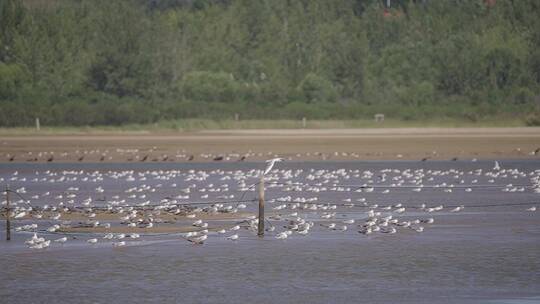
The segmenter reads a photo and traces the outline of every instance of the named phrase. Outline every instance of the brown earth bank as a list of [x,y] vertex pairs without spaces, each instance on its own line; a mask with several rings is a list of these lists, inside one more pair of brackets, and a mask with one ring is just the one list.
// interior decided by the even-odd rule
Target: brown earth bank
[[182,133],[166,132],[149,133],[121,132],[106,132],[95,134],[76,133],[68,135],[40,135],[35,133],[26,135],[0,135],[0,162],[153,162],[260,161],[273,157],[279,156],[296,161],[321,160],[392,160],[401,159],[410,160],[483,159],[536,158],[540,157],[540,128],[388,128],[384,129],[258,130],[234,130],[187,132]]

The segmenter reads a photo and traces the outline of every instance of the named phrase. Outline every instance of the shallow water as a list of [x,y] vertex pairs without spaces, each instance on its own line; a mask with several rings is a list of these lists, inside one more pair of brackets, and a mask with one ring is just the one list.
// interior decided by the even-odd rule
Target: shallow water
[[[318,197],[319,202],[341,202],[345,199],[365,197],[369,202],[381,205],[400,203],[409,208],[424,203],[431,205],[465,205],[465,211],[453,214],[445,210],[428,214],[436,220],[421,233],[405,230],[392,234],[362,235],[352,228],[344,232],[331,231],[316,225],[308,236],[293,235],[285,240],[278,240],[269,235],[262,239],[247,231],[240,231],[240,241],[232,242],[212,234],[204,245],[194,246],[175,235],[143,236],[140,241],[130,241],[126,247],[114,248],[107,243],[87,244],[84,237],[40,251],[28,249],[23,243],[29,233],[14,233],[12,242],[0,241],[0,303],[148,303],[231,303],[246,302],[269,303],[540,303],[540,213],[524,211],[531,205],[501,206],[509,204],[540,201],[540,195],[528,188],[522,192],[504,192],[499,188],[476,188],[468,194],[459,187],[449,194],[440,189],[426,189],[417,193],[408,188],[392,189],[387,195],[377,188],[373,192],[331,191],[313,193],[284,191],[279,187],[267,189],[267,200],[287,195],[295,197]],[[72,186],[79,187],[78,194],[81,198],[120,195],[128,188],[143,184],[154,186],[163,184],[157,191],[138,201],[158,201],[188,184],[204,185],[230,183],[231,192],[238,196],[233,187],[234,181],[219,180],[231,170],[261,169],[262,164],[253,163],[215,164],[156,164],[19,164],[0,165],[0,177],[7,181],[17,169],[18,179],[9,182],[12,189],[26,187],[25,197],[47,191],[57,194]],[[224,170],[224,174],[212,174],[203,182],[185,181],[183,173],[170,180],[127,181],[105,177],[102,181],[32,182],[32,177],[45,171],[82,170],[86,172],[174,170],[185,172],[192,169],[210,172],[216,169]],[[291,181],[306,182],[306,171],[324,169],[368,170],[377,173],[384,168],[469,171],[479,168],[489,170],[494,162],[404,162],[355,162],[289,163],[279,164],[279,169],[305,170]],[[540,167],[540,161],[502,161],[501,166],[529,174]],[[365,219],[365,212],[362,208],[338,209],[338,218]],[[494,184],[528,185],[530,181],[528,177],[496,177]],[[458,179],[448,176],[438,176],[431,183],[455,183],[463,179],[468,186],[474,178],[465,174]],[[357,178],[329,177],[333,183],[356,185],[367,181]],[[428,217],[417,209],[410,209],[400,217],[406,218]],[[488,177],[478,177],[478,185],[488,185]],[[93,189],[102,185],[106,192],[98,195]],[[36,204],[52,203],[53,198],[32,202]],[[305,217],[316,219],[318,214],[306,212]],[[201,193],[193,193],[191,199],[199,201]],[[374,174],[376,184],[391,184],[390,180],[378,182]],[[276,180],[283,181],[283,175],[276,172]],[[211,200],[220,194],[213,193],[207,200]],[[268,211],[275,204],[268,203]],[[0,229],[6,229],[3,221]]]

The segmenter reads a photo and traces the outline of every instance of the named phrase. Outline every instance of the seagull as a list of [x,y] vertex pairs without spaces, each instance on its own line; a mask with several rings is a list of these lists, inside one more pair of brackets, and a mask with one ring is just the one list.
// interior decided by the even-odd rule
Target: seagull
[[434,219],[433,218],[430,218],[421,220],[419,221],[422,223],[432,224],[434,221]]
[[501,168],[498,161],[495,161],[495,166],[494,164],[493,170],[497,170],[497,171],[501,169]]
[[380,232],[382,233],[386,233],[393,234],[397,232],[397,230],[393,227],[388,228],[390,229],[381,229]]
[[235,235],[232,235],[226,238],[229,240],[235,241],[238,240],[239,237],[238,234],[233,234]]
[[14,216],[15,219],[21,218],[25,216],[26,216],[27,213],[26,212],[22,212]]
[[450,212],[458,212],[460,211],[465,207],[462,205],[459,206],[454,208],[455,209],[450,210]]
[[424,227],[420,226],[416,227],[410,227],[411,229],[417,232],[422,232],[424,231]]
[[31,245],[29,248],[34,249],[40,249],[47,248],[50,244],[50,240],[46,240],[48,241],[45,241]]
[[394,211],[397,213],[401,213],[405,212],[405,208],[403,207],[399,208]]
[[286,232],[282,232],[278,234],[274,237],[277,239],[285,239],[289,236],[288,235]]
[[205,240],[206,240],[208,236],[206,235],[201,235],[203,236],[187,238],[188,241],[194,244],[203,244]]
[[345,231],[349,228],[345,225],[340,226],[342,227],[338,227],[334,228],[334,230]]
[[533,212],[537,210],[537,207],[535,206],[528,208],[527,211],[532,211]]
[[363,234],[366,235],[370,234],[372,233],[372,229],[369,227],[366,228],[359,231],[358,232]]
[[322,224],[320,225],[329,229],[332,229],[336,227],[336,224],[334,223],[331,223],[327,224]]
[[266,160],[267,166],[263,174],[263,176],[264,176],[269,173],[272,169],[275,163],[278,162],[284,161],[284,159],[282,158],[274,158],[272,159]]
[[198,232],[192,231],[191,232],[187,232],[185,235],[186,238],[190,238],[194,236],[197,236],[198,234]]

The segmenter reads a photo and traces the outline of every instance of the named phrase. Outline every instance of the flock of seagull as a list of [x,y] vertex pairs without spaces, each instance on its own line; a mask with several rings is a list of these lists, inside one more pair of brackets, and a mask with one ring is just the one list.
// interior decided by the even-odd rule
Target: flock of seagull
[[[277,239],[286,239],[296,235],[304,236],[315,230],[339,232],[356,231],[361,235],[390,234],[401,232],[421,233],[436,220],[433,216],[442,212],[457,213],[468,207],[464,204],[421,203],[414,205],[403,203],[374,203],[377,199],[398,191],[440,191],[441,198],[455,191],[472,192],[481,187],[490,187],[502,192],[527,192],[540,193],[540,169],[533,170],[505,169],[496,161],[492,169],[474,169],[467,171],[455,169],[442,170],[432,169],[396,169],[366,170],[341,168],[337,169],[275,169],[275,165],[285,159],[274,158],[267,161],[265,170],[148,170],[144,171],[124,170],[89,171],[85,170],[50,170],[20,173],[16,171],[8,175],[0,175],[0,183],[16,185],[11,194],[10,215],[14,223],[22,223],[15,228],[15,232],[32,235],[24,242],[31,249],[44,249],[56,244],[61,246],[73,238],[83,239],[90,244],[110,244],[114,247],[126,246],[132,241],[164,233],[159,228],[183,224],[192,227],[183,232],[170,233],[194,244],[202,244],[210,238],[220,237],[233,242],[241,240],[244,230],[255,235],[260,220],[254,215],[256,199],[245,199],[244,196],[253,196],[261,174],[266,186],[269,209],[264,220],[267,234]],[[73,228],[88,229],[85,237],[71,232]],[[523,210],[534,213],[537,207],[533,203]],[[37,191],[49,185],[55,190]],[[6,200],[2,200],[4,217],[6,212]],[[527,185],[511,182],[527,180]]]
[[[254,152],[250,150],[244,153],[233,152],[231,153],[191,153],[184,150],[178,150],[173,155],[157,152],[157,147],[153,147],[147,150],[135,149],[124,149],[120,148],[113,150],[106,149],[104,150],[97,149],[91,150],[77,150],[73,152],[63,152],[47,151],[35,152],[31,151],[19,154],[10,153],[5,154],[5,159],[9,162],[21,161],[32,162],[76,161],[80,162],[89,161],[93,162],[98,161],[102,162],[107,161],[149,162],[200,161],[245,161],[251,159],[259,159],[274,155],[274,152]],[[353,152],[336,152],[331,153],[315,152],[298,153],[288,156],[287,160],[307,158],[316,158],[326,160],[333,158],[344,158],[359,159],[363,155]],[[382,156],[382,153],[375,155]]]
[[[109,149],[75,150],[74,152],[36,151],[30,151],[23,153],[6,153],[4,156],[8,162],[52,162],[58,161],[83,162],[87,161],[92,162],[118,161],[139,162],[158,162],[213,161],[244,161],[258,159],[263,159],[267,157],[275,157],[275,153],[271,151],[265,152],[256,152],[249,150],[243,153],[238,152],[222,153],[196,153],[190,152],[184,149],[177,150],[172,154],[163,153],[159,151],[158,147],[155,146],[148,149],[142,149],[134,148],[130,149],[118,148],[113,150]],[[343,159],[359,160],[366,156],[374,156],[381,157],[386,155],[382,152],[368,152],[364,154],[353,152],[340,151],[328,152],[319,152],[308,152],[291,154],[286,157],[289,161],[297,159],[318,159],[322,160]],[[534,156],[540,154],[540,148],[529,152],[523,151],[518,147],[512,151],[518,155],[525,155]],[[420,160],[425,161],[439,156],[437,151],[432,151]],[[385,156],[400,159],[405,155],[397,153]],[[455,157],[450,160],[456,161],[459,158]]]

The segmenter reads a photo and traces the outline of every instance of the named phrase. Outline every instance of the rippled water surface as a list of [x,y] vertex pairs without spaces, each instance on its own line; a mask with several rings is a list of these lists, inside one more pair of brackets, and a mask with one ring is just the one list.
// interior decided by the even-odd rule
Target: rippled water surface
[[[387,205],[401,203],[409,209],[399,217],[404,219],[425,218],[425,213],[413,208],[423,203],[429,206],[444,205],[465,205],[465,210],[454,214],[448,208],[429,214],[436,222],[425,226],[424,232],[418,233],[408,229],[400,229],[394,234],[377,233],[367,236],[360,234],[354,223],[346,232],[329,230],[320,226],[319,212],[299,212],[316,223],[311,232],[305,236],[294,234],[285,240],[275,239],[273,233],[259,239],[253,232],[242,230],[236,243],[211,233],[205,245],[194,246],[177,235],[152,235],[128,242],[128,247],[114,248],[107,243],[87,244],[85,236],[78,236],[63,246],[55,245],[43,250],[31,250],[23,242],[32,234],[15,232],[10,243],[0,240],[0,303],[346,303],[540,303],[540,211],[532,212],[525,210],[540,201],[540,194],[533,191],[531,178],[540,167],[539,161],[502,161],[501,166],[523,174],[500,174],[491,184],[487,176],[475,177],[466,173],[476,169],[491,170],[493,161],[424,162],[362,162],[284,163],[277,166],[281,170],[290,170],[299,174],[287,180],[284,171],[275,172],[273,181],[308,182],[314,184],[321,181],[308,179],[311,169],[331,172],[343,168],[346,175],[326,178],[333,184],[345,185],[343,191],[286,191],[281,187],[269,187],[266,191],[268,212],[274,213],[272,199],[290,195],[294,198],[317,198],[320,203],[340,203],[365,198],[369,204]],[[0,177],[14,189],[25,187],[27,197],[49,191],[53,194],[61,193],[69,187],[77,187],[80,198],[120,195],[128,188],[145,184],[158,188],[143,200],[158,201],[164,197],[177,194],[179,189],[195,183],[199,189],[211,183],[215,186],[227,183],[237,199],[241,193],[235,191],[236,181],[222,178],[239,170],[245,172],[265,166],[257,163],[156,164],[18,164],[0,165]],[[436,175],[433,181],[425,180],[424,184],[439,184],[472,185],[473,179],[478,179],[477,185],[500,185],[525,186],[524,191],[503,191],[503,187],[477,187],[468,192],[457,186],[451,193],[431,187],[416,193],[409,188],[390,188],[390,193],[383,193],[384,188],[377,188],[372,192],[356,192],[346,186],[363,184],[370,180],[377,185],[391,185],[393,176],[400,175],[406,168],[445,171],[453,169],[464,174]],[[97,181],[31,181],[37,176],[42,177],[47,170],[60,173],[66,170],[103,173],[105,177]],[[142,180],[128,181],[106,177],[110,173],[124,170],[139,172],[178,170],[185,173],[168,180],[149,178]],[[335,222],[345,219],[356,219],[357,223],[366,219],[366,208],[338,208]],[[207,172],[209,176],[203,181],[185,181],[190,170]],[[400,173],[389,172],[381,181],[381,171],[387,168],[398,169]],[[189,199],[201,201],[203,193],[194,192]],[[368,170],[375,174],[369,179],[362,179],[361,174]],[[53,198],[38,200],[35,204],[52,204]],[[99,185],[105,190],[101,195],[94,191]],[[221,194],[210,192],[208,201]],[[6,224],[2,221],[0,228],[3,232]],[[248,192],[247,197],[254,197],[256,193]],[[16,179],[12,179],[14,170],[18,172]]]

